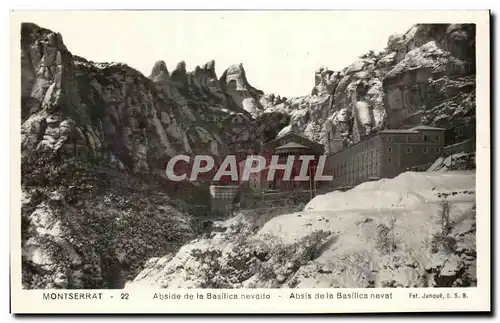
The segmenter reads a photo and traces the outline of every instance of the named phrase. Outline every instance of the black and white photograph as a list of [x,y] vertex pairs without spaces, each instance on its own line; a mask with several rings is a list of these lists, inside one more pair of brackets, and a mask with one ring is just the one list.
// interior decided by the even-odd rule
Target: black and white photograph
[[[390,291],[400,288],[425,288],[428,295],[415,294],[415,298],[444,296],[431,292],[437,288],[474,288],[482,283],[478,273],[477,217],[489,218],[490,214],[476,214],[476,114],[489,116],[489,106],[476,104],[478,52],[476,23],[454,21],[430,23],[416,15],[413,20],[399,17],[398,12],[320,11],[79,11],[27,12],[11,32],[19,35],[20,78],[20,118],[20,238],[21,267],[22,290],[71,290],[153,290],[206,289],[216,290],[255,289],[293,289],[291,299],[305,297],[299,289],[331,289],[337,298],[362,299],[368,288],[383,289],[379,297],[392,297]],[[335,290],[356,289],[343,295]],[[481,124],[489,128],[489,119],[483,119]]]

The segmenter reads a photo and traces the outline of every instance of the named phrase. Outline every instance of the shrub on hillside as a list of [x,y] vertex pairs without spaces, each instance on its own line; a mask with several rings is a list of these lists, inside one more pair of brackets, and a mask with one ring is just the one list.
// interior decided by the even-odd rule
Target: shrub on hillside
[[[73,284],[69,280],[67,288],[120,288],[121,280],[133,279],[141,269],[141,265],[149,258],[166,254],[176,249],[193,237],[191,219],[171,206],[173,202],[161,189],[160,185],[151,180],[147,182],[138,177],[112,167],[106,158],[98,160],[86,160],[58,155],[50,151],[36,151],[23,157],[22,168],[22,186],[29,196],[29,201],[22,206],[22,241],[24,245],[30,238],[35,238],[43,246],[49,246],[35,229],[36,223],[31,223],[30,215],[43,204],[50,219],[59,222],[58,240],[67,241],[82,258],[82,265],[77,268],[56,256],[65,254],[52,248],[46,251],[56,263],[54,269],[70,278],[72,272],[79,272],[83,278]],[[43,271],[23,258],[23,284],[29,288],[38,288],[43,282]]]
[[454,252],[456,248],[457,242],[455,238],[451,236],[445,236],[441,234],[433,234],[430,243],[430,248],[432,253],[435,253],[439,251],[442,251],[448,254]]
[[194,261],[188,261],[189,267],[185,268],[186,272],[193,275],[196,279],[198,288],[235,288],[255,275],[270,287],[278,287],[292,277],[299,268],[318,257],[325,239],[332,233],[320,229],[304,237],[295,243],[287,245],[272,237],[264,238],[262,243],[250,243],[245,240],[235,240],[230,250],[223,250],[216,248],[202,248],[193,249],[190,254]]
[[396,249],[395,234],[396,217],[393,215],[390,220],[389,225],[381,224],[380,223],[377,227],[375,246],[381,253],[388,253],[393,251]]

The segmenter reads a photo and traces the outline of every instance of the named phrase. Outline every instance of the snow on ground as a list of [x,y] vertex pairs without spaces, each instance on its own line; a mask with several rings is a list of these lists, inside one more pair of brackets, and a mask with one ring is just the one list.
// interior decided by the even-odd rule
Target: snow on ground
[[[301,282],[298,287],[330,287],[334,286],[353,287],[363,287],[369,280],[378,286],[377,281],[395,281],[404,286],[411,286],[418,283],[421,270],[412,266],[424,268],[432,267],[441,261],[443,254],[438,254],[436,258],[426,249],[426,240],[441,230],[438,215],[441,199],[438,194],[446,193],[450,194],[447,198],[452,204],[452,218],[457,220],[456,231],[466,231],[473,223],[473,217],[467,216],[475,202],[475,172],[469,172],[425,173],[407,172],[393,179],[384,179],[374,182],[366,182],[347,192],[336,191],[316,197],[306,205],[305,212],[280,216],[269,221],[257,234],[269,234],[279,237],[289,244],[294,242],[301,237],[316,230],[326,230],[333,233],[331,247],[327,248],[314,263],[302,267],[298,274],[302,272],[305,276],[300,278]],[[386,224],[388,227],[393,216],[395,220],[395,242],[398,249],[391,255],[381,255],[376,252],[376,234],[378,224]],[[310,275],[319,266],[328,275]],[[330,271],[340,271],[340,274],[331,279]]]
[[[393,179],[384,179],[374,182],[366,182],[346,192],[335,191],[316,197],[307,204],[303,212],[279,215],[271,219],[258,228],[253,228],[251,219],[241,214],[223,223],[217,224],[218,230],[207,237],[196,240],[184,246],[174,257],[170,255],[149,274],[143,271],[129,287],[143,286],[154,282],[156,286],[167,287],[373,287],[467,286],[475,284],[475,171],[456,171],[452,172],[406,172]],[[441,227],[438,214],[441,207],[440,202],[445,195],[451,206],[452,232],[442,239],[452,242],[449,250],[444,247],[444,243],[436,243],[434,235],[440,233]],[[395,222],[394,229],[383,240],[378,233],[381,224],[391,228],[391,221]],[[384,251],[380,241],[392,241],[394,236],[395,250]]]

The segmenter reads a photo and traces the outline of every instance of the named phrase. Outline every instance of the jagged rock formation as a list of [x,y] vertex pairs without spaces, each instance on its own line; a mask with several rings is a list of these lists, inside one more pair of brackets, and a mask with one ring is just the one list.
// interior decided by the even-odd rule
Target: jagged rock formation
[[279,134],[279,129],[283,129],[290,124],[290,115],[286,113],[278,112],[273,113],[267,112],[256,117],[256,122],[259,126],[259,131],[261,134],[261,141],[264,143],[272,140],[276,138]]
[[[144,77],[141,73],[123,64],[94,63],[71,54],[64,45],[61,35],[31,24],[22,24],[22,144],[24,152],[39,147],[46,147],[72,154],[97,157],[106,152],[112,153],[130,169],[137,171],[162,173],[164,166],[161,161],[180,152],[222,155],[228,152],[228,147],[240,139],[233,136],[231,125],[225,120],[236,114],[248,120],[251,115],[244,110],[261,92],[248,85],[242,65],[232,66],[226,71],[219,82],[215,73],[213,60],[202,67],[196,67],[193,72],[186,72],[185,62],[180,62],[170,74],[163,61],[156,62],[149,78]],[[250,131],[254,136],[250,138],[243,138],[240,143],[256,143],[257,131]]]
[[460,170],[472,170],[476,169],[476,157],[475,153],[469,153],[461,152],[463,153],[458,153],[445,157],[440,157],[429,167],[428,172],[433,172],[440,171],[442,172]]
[[[105,145],[131,169],[149,171],[153,162],[182,151],[195,153],[205,151],[218,155],[237,149],[250,141],[269,140],[263,133],[278,133],[284,125],[280,123],[265,123],[274,118],[260,117],[263,112],[287,114],[300,132],[325,145],[328,152],[357,141],[385,127],[397,128],[409,124],[421,123],[438,126],[449,126],[459,119],[475,117],[475,31],[473,25],[456,25],[436,24],[415,26],[403,35],[390,36],[385,50],[377,54],[371,51],[341,71],[334,72],[323,67],[315,71],[315,85],[310,95],[288,99],[273,94],[265,95],[248,83],[242,64],[229,66],[218,81],[212,61],[187,73],[185,62],[180,62],[170,74],[163,60],[156,63],[148,80],[135,70],[122,64],[95,64],[70,54],[58,34],[30,25],[24,26],[22,55],[23,73],[23,145],[30,148],[40,145],[98,156]],[[246,126],[229,127],[235,113],[245,120]],[[60,110],[61,105],[70,111],[79,111],[70,117]],[[247,129],[241,136],[234,136],[241,128]],[[148,143],[142,139],[147,131]],[[96,122],[89,127],[89,119]]]
[[[165,182],[128,175],[117,161],[104,159],[99,162],[89,162],[79,157],[63,158],[55,156],[52,152],[37,150],[22,159],[22,204],[21,208],[22,238],[22,283],[24,288],[122,288],[126,281],[133,279],[142,268],[142,263],[151,257],[175,250],[196,236],[196,223],[174,196],[173,190],[165,190]],[[203,198],[201,194],[194,194],[199,201]]]
[[[155,62],[149,77],[122,63],[96,63],[72,54],[65,46],[61,35],[30,23],[21,25],[21,133],[23,208],[23,283],[26,288],[83,288],[120,287],[139,272],[145,260],[177,251],[178,247],[196,235],[196,223],[188,214],[205,212],[196,208],[207,204],[207,191],[203,185],[171,183],[163,179],[167,160],[175,154],[206,154],[221,156],[231,153],[247,154],[257,151],[261,142],[272,140],[279,134],[293,129],[325,145],[327,152],[336,151],[388,126],[395,127],[418,123],[446,127],[475,116],[474,25],[417,25],[405,34],[390,36],[386,49],[380,53],[370,52],[343,70],[335,72],[322,67],[315,72],[315,87],[309,95],[292,98],[263,93],[250,85],[241,64],[231,66],[217,79],[214,60],[187,72],[185,62],[181,62],[170,72],[164,61]],[[309,256],[306,249],[306,257],[296,259],[299,264]],[[294,245],[290,252],[297,251],[300,246]],[[316,244],[317,237],[306,241]]]
[[[23,283],[26,288],[97,288],[123,285],[123,280],[134,278],[145,259],[178,247],[193,236],[196,224],[187,213],[203,213],[208,205],[208,191],[202,184],[176,183],[163,180],[168,159],[177,154],[209,154],[221,157],[229,153],[254,151],[259,141],[259,127],[246,109],[253,96],[262,93],[248,85],[242,65],[230,67],[218,81],[213,60],[189,73],[182,61],[170,73],[164,61],[154,63],[149,79],[124,63],[96,63],[72,54],[65,46],[61,35],[31,23],[21,25],[21,115],[22,187],[25,198],[22,208],[23,230]],[[108,272],[120,273],[121,277],[109,277]]]
[[238,106],[254,116],[258,115],[262,110],[262,106],[260,105],[259,98],[265,93],[252,87],[247,81],[245,71],[242,64],[238,65],[231,65],[228,69],[224,71],[220,79],[221,86],[224,91],[227,92]]
[[[477,285],[476,266],[476,238],[475,179],[474,172],[457,172],[452,176],[442,173],[405,173],[393,179],[366,183],[346,192],[337,191],[317,196],[300,212],[285,211],[281,214],[258,214],[258,210],[244,212],[224,222],[215,222],[212,232],[187,243],[176,253],[170,253],[150,260],[145,268],[126,288],[326,288],[441,287],[472,287]],[[443,235],[440,219],[440,210],[443,197],[456,207],[450,207],[451,230]]]
[[261,100],[266,112],[274,113],[278,111],[290,115],[292,123],[296,124],[298,129],[307,136],[324,144],[327,152],[336,151],[386,127],[397,128],[409,125],[422,124],[441,127],[452,127],[469,119],[475,119],[475,26],[471,24],[420,24],[413,27],[403,35],[393,35],[389,37],[386,49],[378,53],[371,51],[361,57],[343,70],[334,72],[323,67],[315,72],[315,85],[310,95],[288,99],[284,102],[275,103],[271,100]]

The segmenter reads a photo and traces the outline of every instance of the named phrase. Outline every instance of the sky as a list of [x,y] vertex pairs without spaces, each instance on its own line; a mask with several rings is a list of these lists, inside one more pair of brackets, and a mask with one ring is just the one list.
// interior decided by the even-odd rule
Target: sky
[[201,65],[213,59],[218,78],[230,64],[242,63],[250,84],[265,92],[290,97],[309,94],[314,85],[314,71],[323,65],[333,70],[340,70],[354,62],[359,56],[371,50],[378,51],[384,48],[390,35],[396,33],[404,33],[414,24],[419,22],[417,16],[406,15],[388,11],[138,11],[40,11],[36,12],[23,12],[20,19],[34,23],[62,34],[64,42],[72,53],[96,62],[123,62],[148,76],[156,60],[164,60],[170,72],[179,62],[184,60],[188,70],[193,70],[196,65]]

